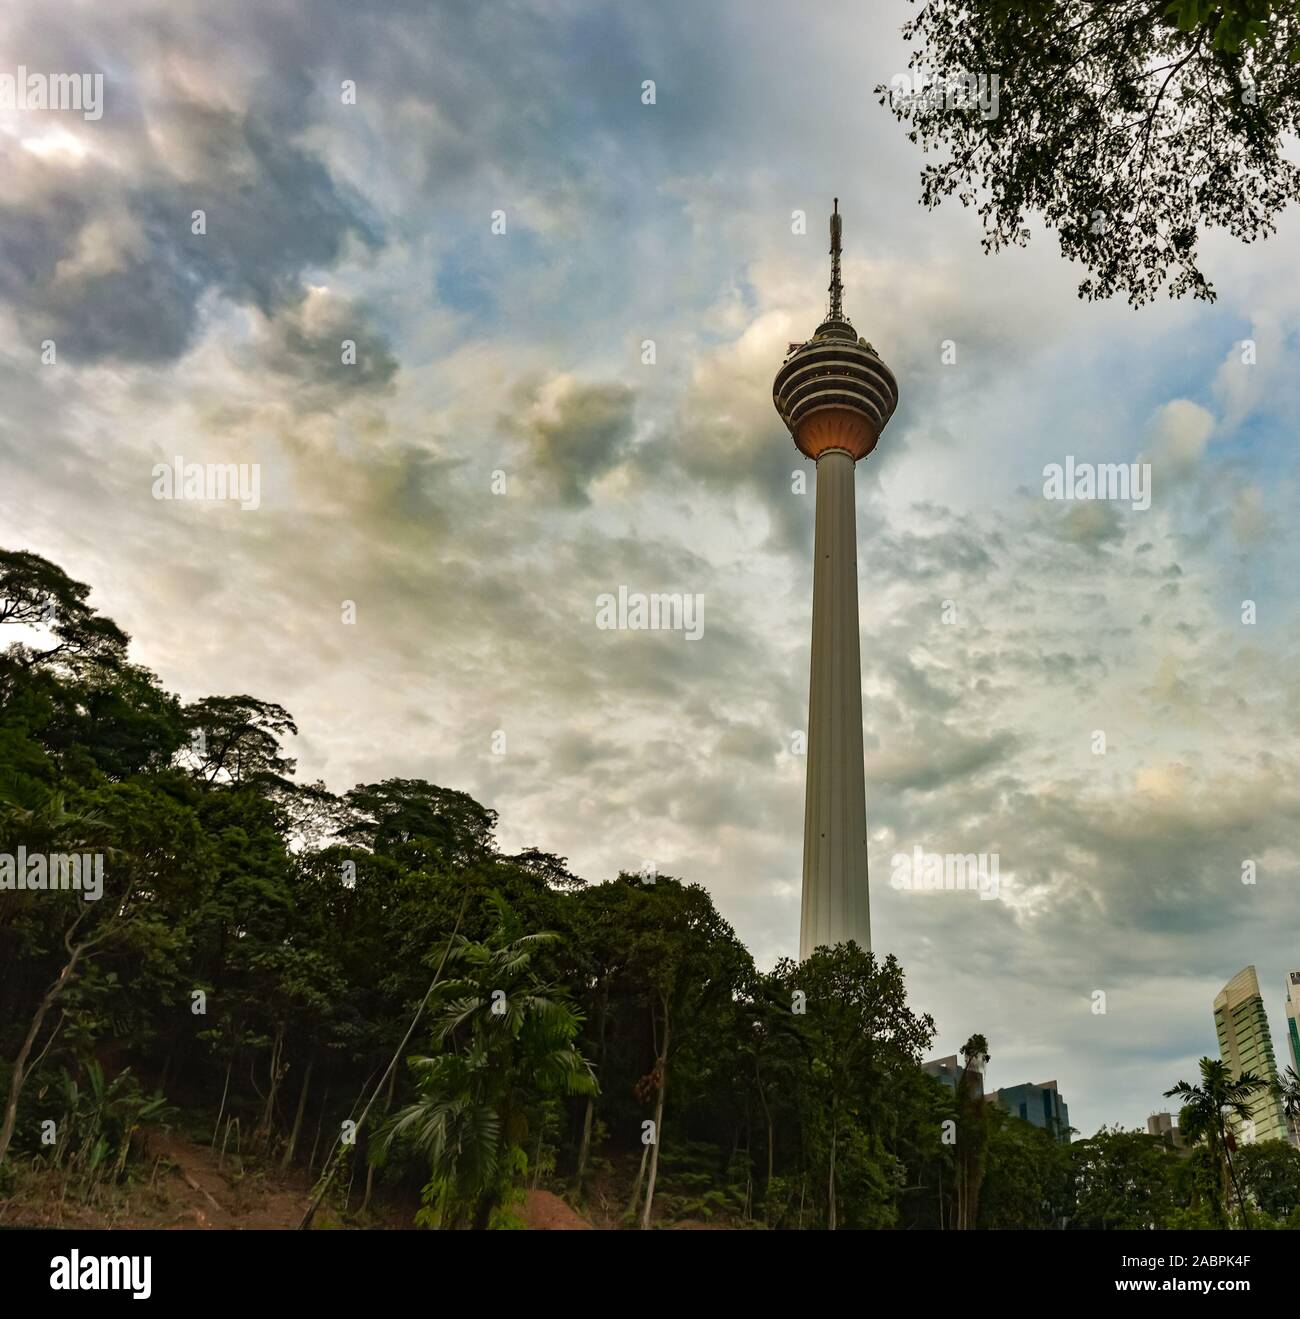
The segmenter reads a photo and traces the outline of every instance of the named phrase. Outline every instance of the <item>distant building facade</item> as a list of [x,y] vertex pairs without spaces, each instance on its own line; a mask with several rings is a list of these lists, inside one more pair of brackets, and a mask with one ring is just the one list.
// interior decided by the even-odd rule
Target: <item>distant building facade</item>
[[1173,1116],[1168,1111],[1149,1115],[1147,1122],[1148,1134],[1157,1138],[1167,1145],[1179,1149],[1184,1148],[1184,1141],[1178,1125]]
[[994,1091],[990,1098],[1006,1111],[1029,1122],[1064,1142],[1070,1141],[1068,1107],[1060,1095],[1056,1080],[1035,1084],[1027,1083]]
[[[1036,1085],[1030,1083],[985,1093],[985,1102],[995,1103],[1009,1113],[1053,1134],[1062,1141],[1069,1142],[1068,1107],[1060,1097],[1056,1080]],[[922,1071],[955,1091],[965,1070],[956,1054],[922,1063]]]
[[952,1055],[947,1057],[930,1061],[922,1064],[922,1072],[940,1081],[955,1091],[961,1075],[964,1070],[957,1055]]
[[[1267,1081],[1276,1078],[1277,1070],[1267,1017],[1254,965],[1237,973],[1214,999],[1214,1019],[1221,1056],[1235,1078],[1249,1071]],[[1290,1138],[1280,1101],[1266,1089],[1261,1088],[1252,1095],[1253,1116],[1250,1124],[1234,1123],[1234,1129],[1242,1143]]]
[[1288,1039],[1292,1067],[1300,1075],[1300,971],[1290,971],[1287,976],[1285,1005]]

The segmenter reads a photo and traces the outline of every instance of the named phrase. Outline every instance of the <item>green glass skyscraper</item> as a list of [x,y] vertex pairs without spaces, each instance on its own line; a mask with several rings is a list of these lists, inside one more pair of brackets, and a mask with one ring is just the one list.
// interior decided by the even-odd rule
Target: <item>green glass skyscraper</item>
[[[1237,973],[1214,999],[1214,1018],[1221,1056],[1236,1077],[1249,1072],[1267,1081],[1276,1077],[1277,1069],[1266,1012],[1253,964]],[[1245,1142],[1288,1138],[1287,1127],[1280,1101],[1267,1090],[1262,1088],[1253,1094],[1253,1132],[1249,1127],[1238,1132]]]

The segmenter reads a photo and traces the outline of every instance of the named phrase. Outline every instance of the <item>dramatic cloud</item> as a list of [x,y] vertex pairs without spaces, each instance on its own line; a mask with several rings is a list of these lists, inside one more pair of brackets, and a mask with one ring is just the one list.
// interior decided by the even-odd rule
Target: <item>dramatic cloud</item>
[[[865,89],[905,68],[902,2],[884,8],[669,4],[617,13],[597,4],[165,3],[51,7],[21,0],[0,17],[4,48],[31,67],[105,72],[104,118],[0,111],[0,392],[0,544],[40,552],[94,587],[93,602],[134,636],[134,655],[185,696],[248,691],[294,712],[300,773],[339,790],[388,775],[418,776],[470,792],[500,812],[503,846],[553,849],[591,880],[644,863],[703,883],[765,965],[797,947],[815,475],[773,412],[770,384],[789,342],[807,337],[826,310],[825,211],[841,197],[848,313],[897,374],[901,406],[856,480],[874,939],[903,960],[914,1002],[937,1017],[941,1053],[980,1029],[991,1039],[995,1085],[1057,1078],[1079,1127],[1139,1122],[1214,1043],[1211,998],[1242,965],[1257,964],[1280,1046],[1279,983],[1297,961],[1294,909],[1300,874],[1300,608],[1296,604],[1300,310],[1295,223],[1264,245],[1206,244],[1221,305],[1083,305],[1051,241],[990,258],[969,213],[918,209],[920,159]],[[914,849],[999,855],[1000,899],[891,888],[891,858]],[[259,465],[261,506],[153,499],[151,470],[175,458]],[[1044,467],[1150,462],[1152,504],[1044,499]],[[602,630],[596,601],[621,590],[700,597],[703,632]]]

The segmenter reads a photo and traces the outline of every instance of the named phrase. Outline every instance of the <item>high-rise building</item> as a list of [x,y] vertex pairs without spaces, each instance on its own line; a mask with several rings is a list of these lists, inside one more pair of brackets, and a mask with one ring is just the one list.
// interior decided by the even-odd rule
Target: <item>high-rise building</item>
[[959,1082],[964,1069],[957,1055],[951,1055],[944,1058],[932,1060],[922,1063],[921,1070],[927,1075],[939,1081],[955,1091]]
[[1060,1096],[1057,1081],[1034,1084],[1029,1083],[998,1089],[989,1097],[1006,1111],[1025,1120],[1055,1136],[1060,1141],[1068,1143],[1070,1139],[1068,1107]]
[[[1007,1112],[1053,1134],[1067,1144],[1070,1139],[1068,1107],[1060,1095],[1057,1082],[1053,1080],[1039,1084],[1024,1084],[988,1092],[984,1096],[986,1102],[998,1105]],[[922,1063],[921,1070],[927,1075],[956,1091],[965,1069],[959,1056],[952,1055]],[[1148,1120],[1149,1129],[1154,1118]]]
[[774,404],[799,450],[816,463],[815,551],[800,943],[801,960],[819,946],[854,940],[865,950],[871,949],[862,722],[854,465],[872,452],[898,401],[896,381],[872,346],[858,334],[842,311],[841,224],[837,198],[830,222],[831,283],[828,315],[809,341],[791,345],[773,385]]
[[1287,976],[1285,1005],[1288,1039],[1292,1067],[1300,1075],[1300,971],[1290,971]]
[[1172,1114],[1168,1112],[1160,1112],[1149,1116],[1147,1120],[1148,1134],[1159,1139],[1165,1144],[1174,1148],[1184,1148],[1184,1142],[1178,1125]]
[[[1267,1081],[1276,1077],[1277,1070],[1266,1013],[1254,965],[1237,973],[1214,999],[1214,1017],[1221,1057],[1229,1066],[1234,1077],[1249,1072]],[[1251,1124],[1234,1124],[1243,1143],[1273,1139],[1288,1139],[1288,1131],[1280,1102],[1268,1089],[1261,1087],[1251,1097],[1253,1111]]]

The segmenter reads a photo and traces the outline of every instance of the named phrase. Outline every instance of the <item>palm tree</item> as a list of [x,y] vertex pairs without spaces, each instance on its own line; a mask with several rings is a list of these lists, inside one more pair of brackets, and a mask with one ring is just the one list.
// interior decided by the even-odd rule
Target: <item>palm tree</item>
[[1271,1084],[1252,1073],[1244,1072],[1234,1079],[1227,1064],[1223,1060],[1204,1057],[1199,1062],[1201,1083],[1198,1087],[1181,1080],[1165,1093],[1165,1097],[1179,1097],[1183,1102],[1180,1117],[1180,1128],[1190,1142],[1205,1138],[1214,1167],[1219,1170],[1217,1178],[1218,1190],[1215,1203],[1216,1216],[1224,1218],[1222,1201],[1226,1198],[1223,1168],[1235,1193],[1241,1212],[1244,1226],[1249,1227],[1248,1214],[1231,1156],[1235,1141],[1229,1129],[1229,1120],[1251,1121],[1253,1109],[1252,1093]]
[[447,961],[461,973],[438,987],[435,1036],[443,1052],[409,1060],[417,1082],[417,1099],[394,1116],[381,1133],[376,1155],[383,1156],[397,1140],[428,1158],[431,1176],[425,1191],[428,1208],[421,1217],[435,1226],[485,1228],[513,1181],[527,1170],[526,1147],[530,1115],[548,1095],[588,1095],[598,1088],[590,1065],[574,1045],[583,1019],[559,988],[542,983],[531,966],[535,949],[557,937],[550,933],[524,934],[518,920],[500,897],[492,896],[499,927],[485,942],[473,942],[459,936]]
[[1280,1101],[1291,1132],[1293,1143],[1300,1147],[1300,1077],[1295,1068],[1288,1066],[1280,1078],[1274,1078],[1271,1087],[1272,1092]]

